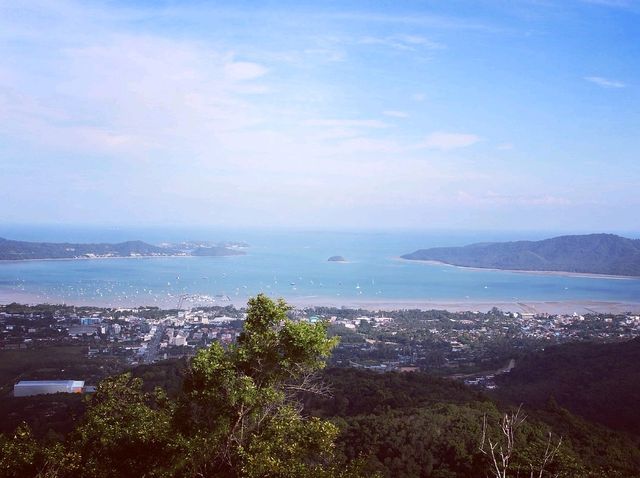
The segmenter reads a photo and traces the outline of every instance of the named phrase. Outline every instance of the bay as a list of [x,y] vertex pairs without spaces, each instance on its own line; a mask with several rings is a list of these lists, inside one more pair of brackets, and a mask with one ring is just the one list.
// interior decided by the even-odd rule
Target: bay
[[[29,302],[88,304],[110,306],[158,305],[165,307],[176,307],[182,295],[189,295],[192,301],[243,304],[249,297],[261,292],[301,304],[361,305],[453,302],[470,303],[492,303],[598,301],[637,303],[640,299],[640,278],[592,277],[470,269],[400,260],[399,255],[421,248],[462,245],[474,242],[545,238],[554,235],[548,232],[525,233],[456,231],[333,232],[327,231],[285,231],[196,228],[128,228],[49,226],[1,226],[0,237],[31,241],[110,242],[138,239],[154,243],[185,240],[244,241],[250,244],[246,255],[230,257],[179,257],[30,261],[0,263],[0,297],[3,302],[22,299]],[[347,263],[327,262],[328,256],[343,255]]]

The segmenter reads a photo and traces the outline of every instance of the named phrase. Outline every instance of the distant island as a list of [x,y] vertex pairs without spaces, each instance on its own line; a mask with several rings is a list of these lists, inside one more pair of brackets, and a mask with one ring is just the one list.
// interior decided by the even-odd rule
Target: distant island
[[166,243],[159,246],[152,245],[141,241],[130,241],[119,243],[95,243],[91,244],[34,242],[18,241],[0,238],[0,260],[6,260],[74,259],[133,257],[182,256],[232,256],[245,254],[246,243],[238,243],[226,242],[218,244],[213,244],[206,242],[185,242],[177,244]]
[[335,255],[328,258],[327,261],[332,262],[347,262],[345,258],[344,257],[339,255]]
[[509,270],[544,271],[629,276],[640,276],[640,240],[626,238],[612,234],[591,234],[587,235],[567,235],[539,241],[529,241],[478,243],[460,247],[440,247],[420,250],[401,256],[403,259],[429,261],[435,261],[457,266]]

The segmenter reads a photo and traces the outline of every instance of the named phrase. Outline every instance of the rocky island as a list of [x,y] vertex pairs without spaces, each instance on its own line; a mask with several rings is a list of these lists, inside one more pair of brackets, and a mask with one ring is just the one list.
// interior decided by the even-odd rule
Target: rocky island
[[509,270],[563,272],[574,273],[616,275],[623,276],[640,276],[640,240],[626,238],[612,234],[590,234],[586,235],[567,235],[539,241],[529,241],[478,243],[460,247],[442,247],[422,249],[400,257],[410,260],[435,261],[457,266]]

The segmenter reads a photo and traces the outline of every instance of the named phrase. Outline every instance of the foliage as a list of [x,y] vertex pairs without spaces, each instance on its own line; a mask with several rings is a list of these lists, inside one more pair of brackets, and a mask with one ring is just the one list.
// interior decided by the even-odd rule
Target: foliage
[[640,371],[637,366],[640,355],[640,337],[631,341],[610,344],[578,343],[547,347],[544,351],[532,353],[517,362],[516,367],[509,373],[498,378],[499,387],[497,391],[498,396],[516,403],[523,403],[528,407],[544,408],[551,397],[560,406],[588,420],[593,421],[640,436],[640,416],[638,412],[637,404],[640,400]]
[[[337,448],[347,459],[365,455],[369,468],[389,477],[489,477],[491,461],[480,450],[483,422],[486,416],[490,435],[495,442],[499,436],[501,419],[509,409],[497,404],[487,396],[459,383],[419,373],[377,373],[354,369],[343,368],[327,370],[326,380],[332,389],[332,397],[306,400],[307,411],[315,415],[332,419],[342,430],[337,441]],[[636,443],[624,436],[586,422],[561,409],[550,410],[527,410],[528,417],[518,431],[513,463],[514,474],[529,477],[531,464],[535,466],[544,454],[548,440],[548,434],[552,429],[556,439],[562,436],[562,445],[547,470],[564,477],[618,476],[633,477],[640,466],[640,455]]]
[[100,383],[83,422],[76,430],[71,438],[74,451],[78,453],[79,467],[83,476],[104,477],[116,475],[149,476],[162,476],[162,470],[169,465],[173,450],[176,445],[173,441],[170,425],[172,406],[162,391],[158,390],[153,395],[142,392],[142,381],[126,374],[107,379]]
[[280,476],[278,470],[286,469],[288,474],[281,476],[308,476],[324,460],[314,459],[296,475],[292,475],[302,461],[293,458],[303,453],[291,439],[296,436],[304,437],[310,448],[315,442],[322,443],[325,450],[337,431],[328,424],[318,423],[314,420],[303,420],[295,406],[298,392],[323,392],[313,377],[314,372],[322,368],[337,340],[326,338],[326,324],[294,323],[287,318],[288,307],[282,300],[276,303],[260,295],[250,300],[244,330],[236,343],[225,349],[218,343],[196,353],[184,382],[184,393],[178,405],[179,428],[190,443],[218,443],[220,447],[203,449],[192,461],[200,472],[232,477],[242,468],[252,477],[256,468],[255,462],[247,458],[269,444],[272,460],[263,463],[271,463],[274,476]]
[[50,477],[59,476],[58,472],[63,469],[70,471],[74,468],[73,463],[65,453],[63,446],[57,442],[46,446],[35,440],[28,426],[24,424],[18,427],[10,439],[0,434],[0,476],[20,478],[29,476]]
[[640,276],[640,240],[626,238],[611,234],[589,234],[557,237],[539,241],[525,241],[494,243],[480,243],[459,247],[442,247],[420,250],[401,256],[406,259],[419,260],[433,260],[461,266],[518,270],[557,271]]
[[[128,373],[103,380],[91,400],[83,421],[63,443],[37,443],[26,426],[19,428],[14,437],[0,440],[0,460],[2,476],[72,476],[99,477],[117,476],[160,477],[214,476],[219,477],[312,477],[353,476],[358,473],[357,466],[344,466],[337,461],[334,442],[338,434],[338,428],[328,421],[303,416],[297,398],[303,392],[323,393],[324,389],[313,374],[322,368],[337,340],[326,336],[326,324],[293,323],[287,316],[288,306],[282,301],[274,302],[262,294],[250,300],[244,330],[236,343],[225,348],[217,343],[198,352],[187,368],[181,389],[174,400],[158,388],[155,392],[144,391],[142,380]],[[164,374],[173,381],[177,379],[176,368],[167,364]],[[144,375],[149,369],[138,371]]]

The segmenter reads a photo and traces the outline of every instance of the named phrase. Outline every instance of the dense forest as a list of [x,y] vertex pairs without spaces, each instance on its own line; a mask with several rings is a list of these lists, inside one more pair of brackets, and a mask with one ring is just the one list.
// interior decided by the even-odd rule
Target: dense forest
[[599,423],[640,436],[640,413],[638,406],[640,399],[640,338],[621,343],[574,343],[548,347],[544,351],[532,353],[522,358],[511,372],[497,378],[500,396],[515,403],[523,403],[527,406],[536,407],[542,406],[552,397],[558,405],[587,420]]
[[539,241],[521,241],[498,243],[480,243],[459,247],[442,247],[418,250],[401,257],[410,260],[431,260],[459,266],[511,270],[554,271],[632,276],[640,276],[640,240],[626,238],[611,234],[580,235],[562,236]]
[[[548,348],[541,357],[532,355],[516,367],[517,372],[491,395],[451,380],[422,373],[380,373],[352,368],[323,368],[337,340],[327,336],[326,324],[289,321],[286,305],[259,296],[250,303],[245,328],[237,343],[224,348],[216,343],[191,358],[135,367],[132,371],[102,380],[94,396],[86,398],[61,394],[22,398],[4,397],[1,414],[12,417],[0,436],[0,476],[100,477],[115,476],[330,477],[334,476],[429,477],[433,478],[515,476],[566,477],[635,477],[640,469],[640,451],[637,430],[620,427],[621,432],[585,419],[590,417],[572,402],[554,398],[555,387],[548,386],[535,395],[519,385],[529,380],[544,384],[544,368],[549,367],[548,383],[557,385],[565,379],[555,376],[554,368],[567,368],[564,377],[578,376],[569,383],[580,384],[580,370],[599,361],[609,371],[607,388],[621,399],[610,401],[612,417],[619,409],[637,419],[630,408],[637,402],[625,396],[625,370],[632,366],[639,341],[607,346],[584,344]],[[496,470],[496,452],[507,456],[507,464]],[[578,387],[574,402],[585,392]]]
[[[388,477],[404,476],[465,477],[487,476],[487,461],[479,449],[483,416],[496,425],[510,405],[456,382],[419,373],[377,373],[347,368],[327,370],[325,377],[333,392],[332,398],[308,400],[307,408],[311,414],[331,419],[342,428],[337,443],[340,450],[348,457],[366,456],[370,467]],[[520,448],[516,461],[521,473],[538,458],[550,432],[556,439],[563,436],[561,451],[553,467],[544,476],[607,476],[636,476],[640,466],[638,439],[589,422],[573,415],[550,400],[539,407],[525,407],[526,420],[516,437]]]

